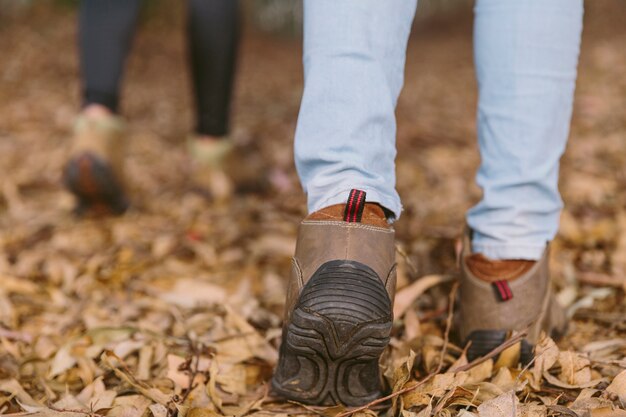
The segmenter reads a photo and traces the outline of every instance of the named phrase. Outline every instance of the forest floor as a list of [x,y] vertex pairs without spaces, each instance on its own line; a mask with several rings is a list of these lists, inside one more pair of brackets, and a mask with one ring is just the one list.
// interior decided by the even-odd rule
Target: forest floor
[[[127,165],[133,207],[121,218],[79,219],[72,214],[73,198],[61,187],[61,173],[68,154],[68,138],[80,103],[74,10],[41,6],[14,18],[0,20],[0,414],[21,413],[55,417],[81,415],[135,417],[316,414],[329,416],[346,411],[341,408],[321,409],[283,402],[268,395],[267,383],[276,362],[286,282],[298,224],[305,214],[305,201],[293,167],[292,141],[302,89],[301,41],[244,30],[234,107],[233,136],[240,147],[244,166],[254,167],[269,186],[247,188],[227,201],[217,201],[189,184],[184,143],[192,117],[181,14],[152,10],[141,25],[128,66],[122,106],[130,131]],[[396,398],[391,412],[411,416],[471,414],[483,416],[518,415],[623,416],[626,394],[626,303],[626,47],[626,6],[605,0],[588,4],[571,137],[562,165],[561,188],[565,204],[560,233],[553,245],[551,266],[559,300],[571,315],[570,333],[555,346],[549,338],[542,342],[540,359],[524,370],[515,361],[515,349],[463,372],[445,372],[464,362],[459,346],[448,345],[438,375]],[[397,393],[437,370],[444,339],[451,279],[456,272],[455,243],[464,223],[464,213],[481,195],[473,180],[479,161],[475,133],[476,90],[472,63],[471,15],[465,14],[419,24],[409,44],[405,87],[398,103],[398,187],[406,210],[396,225],[398,248],[398,303],[406,308],[396,317],[391,345],[382,363],[389,385]]]

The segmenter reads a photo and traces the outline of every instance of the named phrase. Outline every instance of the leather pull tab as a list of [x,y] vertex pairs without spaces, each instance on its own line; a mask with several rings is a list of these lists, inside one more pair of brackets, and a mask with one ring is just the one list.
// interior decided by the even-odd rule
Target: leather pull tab
[[365,205],[366,196],[366,192],[361,190],[353,189],[350,192],[348,200],[345,207],[343,220],[347,222],[361,222],[363,212]]
[[511,300],[513,298],[513,294],[507,281],[503,280],[499,280],[501,281],[496,281],[492,283],[492,287],[493,287],[497,297],[499,301],[503,302]]

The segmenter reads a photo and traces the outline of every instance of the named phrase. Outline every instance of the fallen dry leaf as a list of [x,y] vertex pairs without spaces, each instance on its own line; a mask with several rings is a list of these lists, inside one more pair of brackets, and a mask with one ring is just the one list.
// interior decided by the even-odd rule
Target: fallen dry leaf
[[[278,357],[286,286],[299,222],[306,216],[306,197],[299,187],[293,160],[293,134],[302,95],[301,41],[260,33],[243,26],[231,134],[242,162],[233,168],[270,187],[245,189],[221,176],[205,189],[192,182],[184,142],[193,118],[190,82],[185,80],[184,2],[156,2],[143,18],[125,75],[122,113],[129,125],[125,166],[132,209],[120,217],[78,218],[71,213],[75,201],[61,186],[72,126],[81,104],[75,2],[0,1],[0,374],[0,414],[25,417],[138,417],[173,417],[336,415],[346,408],[308,408],[269,397],[268,384]],[[451,370],[468,362],[453,334],[438,375],[396,401],[397,416],[477,416],[505,393],[514,391],[519,415],[542,416],[572,411],[584,416],[619,415],[624,404],[620,374],[626,367],[626,307],[621,283],[626,265],[626,140],[624,117],[626,91],[623,12],[620,2],[588,2],[571,138],[561,162],[560,180],[564,202],[560,233],[551,246],[551,272],[559,299],[568,307],[571,332],[556,344],[547,338],[536,347],[536,363],[522,372],[515,347],[469,371],[452,374]],[[382,371],[395,390],[415,384],[439,366],[443,341],[449,280],[456,274],[455,243],[464,223],[464,212],[481,198],[473,177],[481,161],[475,143],[477,91],[467,28],[473,18],[467,1],[421,3],[420,12],[432,6],[445,25],[423,25],[408,47],[405,87],[397,103],[397,186],[405,211],[394,225],[398,243],[398,286],[392,342],[381,362]],[[274,11],[294,1],[241,2],[246,14],[256,16],[258,2]],[[386,415],[386,409],[361,411],[354,416]],[[196,363],[198,372],[191,387],[188,378]]]
[[397,292],[395,296],[394,307],[394,318],[399,319],[417,298],[431,287],[438,285],[442,283],[451,281],[453,278],[452,276],[434,275],[429,275],[420,278],[410,285]]
[[559,350],[554,341],[548,337],[543,337],[539,342],[535,348],[535,361],[533,365],[532,372],[535,384],[539,383],[544,372],[549,371],[559,358]]
[[607,392],[617,395],[619,397],[623,404],[626,404],[626,369],[617,375],[609,385],[606,389]]
[[584,357],[577,353],[569,351],[563,351],[559,353],[558,362],[561,367],[561,371],[559,375],[560,380],[570,385],[581,386],[588,383],[591,379],[591,373],[590,362],[588,358]]
[[479,417],[515,417],[517,414],[517,410],[519,406],[519,402],[514,392],[510,391],[503,394],[495,398],[482,403],[478,408],[478,413]]

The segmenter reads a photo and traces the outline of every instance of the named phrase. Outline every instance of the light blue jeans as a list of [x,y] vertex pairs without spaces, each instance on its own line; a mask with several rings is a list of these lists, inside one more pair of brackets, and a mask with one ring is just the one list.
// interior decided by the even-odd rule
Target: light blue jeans
[[[582,26],[583,0],[476,0],[474,37],[475,61],[479,90],[478,115],[478,136],[482,162],[476,179],[483,191],[483,199],[467,213],[467,222],[474,232],[473,250],[494,259],[539,259],[546,243],[556,235],[562,203],[558,189],[559,160],[566,145],[571,115]],[[312,212],[333,204],[344,203],[351,188],[366,190],[368,201],[377,202],[388,209],[398,218],[403,208],[395,187],[395,107],[403,82],[406,48],[417,0],[305,0],[304,53],[305,86],[296,133],[295,148],[296,166]]]

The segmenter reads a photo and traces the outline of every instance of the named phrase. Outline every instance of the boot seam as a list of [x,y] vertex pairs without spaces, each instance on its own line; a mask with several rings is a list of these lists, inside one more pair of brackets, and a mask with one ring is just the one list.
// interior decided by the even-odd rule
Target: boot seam
[[299,290],[303,289],[304,284],[302,270],[296,257],[295,256],[291,258],[292,265],[295,269],[297,274],[297,278],[299,286]]
[[[529,330],[527,338],[533,339],[540,337],[541,332],[545,330],[544,327],[546,324],[546,320],[552,319],[549,317],[551,312],[550,305],[551,298],[553,303],[559,301],[552,299],[552,287],[550,283],[548,283],[548,287],[546,293],[542,302],[541,309],[538,313],[534,320],[530,322],[531,326]],[[547,323],[549,325],[551,323]]]
[[305,220],[300,223],[303,225],[317,225],[332,226],[336,226],[348,229],[356,228],[382,232],[389,233],[393,233],[396,231],[392,228],[387,228],[375,226],[359,223],[349,223],[341,221],[312,220]]
[[386,276],[385,281],[385,287],[386,287],[393,272],[396,270],[397,266],[397,262],[394,262]]
[[346,242],[344,255],[344,259],[348,259],[348,254],[350,253],[351,249],[351,239],[352,229],[348,227],[346,237]]
[[[397,267],[397,262],[394,262],[386,276],[384,284],[386,290],[389,295],[389,288],[387,288],[390,279],[393,273],[396,271]],[[395,287],[394,290],[395,292]]]

